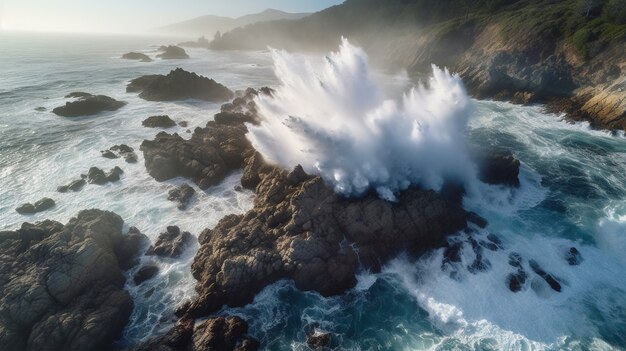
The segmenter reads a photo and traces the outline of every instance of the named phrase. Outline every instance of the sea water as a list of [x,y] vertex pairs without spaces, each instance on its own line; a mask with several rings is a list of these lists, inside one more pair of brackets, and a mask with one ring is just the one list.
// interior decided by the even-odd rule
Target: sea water
[[[562,350],[609,350],[626,348],[626,139],[622,134],[591,130],[586,123],[569,124],[559,115],[546,114],[541,106],[525,107],[498,102],[475,101],[466,136],[470,144],[510,150],[522,163],[519,190],[481,184],[479,191],[465,197],[464,206],[489,220],[487,228],[451,236],[450,241],[461,243],[461,263],[444,264],[443,249],[434,250],[416,261],[400,256],[385,266],[381,273],[360,273],[357,286],[341,296],[325,298],[315,293],[298,291],[291,282],[281,281],[265,288],[248,307],[223,309],[219,314],[236,314],[248,319],[251,334],[269,350],[307,350],[305,326],[317,322],[319,331],[332,333],[334,350]],[[217,52],[201,49],[187,49],[192,59],[143,63],[119,59],[127,51],[142,51],[154,57],[158,45],[170,43],[160,38],[4,34],[0,34],[0,219],[0,230],[14,230],[24,221],[51,219],[65,222],[83,208],[97,208],[117,212],[129,226],[135,226],[153,240],[170,224],[197,235],[228,213],[242,213],[252,207],[253,193],[234,191],[241,173],[235,172],[221,184],[206,191],[198,190],[188,210],[180,211],[167,198],[167,191],[187,180],[178,178],[159,184],[146,173],[138,144],[153,137],[158,130],[141,127],[141,121],[150,115],[167,114],[176,121],[188,121],[189,128],[175,127],[169,130],[189,138],[187,131],[210,121],[220,105],[197,101],[147,102],[124,92],[127,81],[145,74],[165,74],[177,66],[215,79],[234,90],[280,84],[273,71],[269,52]],[[135,301],[135,310],[119,344],[130,345],[170,326],[175,306],[193,297],[193,279],[188,268],[195,252],[193,247],[180,260],[160,260],[160,275],[136,288],[130,279],[127,286]],[[51,114],[51,109],[65,103],[64,94],[74,91],[104,94],[129,103],[120,110],[91,117],[65,118]],[[56,187],[77,178],[93,165],[105,169],[119,166],[125,171],[120,181],[102,186],[88,185],[79,193],[56,193]],[[482,250],[489,267],[481,271],[468,269],[476,255],[471,248],[470,236],[481,240],[494,233],[502,242],[498,251]],[[508,263],[511,252],[520,254],[529,277],[521,291],[514,293],[506,286],[507,275],[515,271]],[[122,142],[133,147],[140,158],[138,164],[127,164],[121,159],[111,160],[100,157],[100,151]],[[36,201],[47,195],[58,203],[52,210],[23,217],[13,210],[21,203]],[[556,292],[527,266],[532,259],[561,282],[561,292]],[[564,258],[569,247],[577,247],[583,258],[579,265],[570,266]]]

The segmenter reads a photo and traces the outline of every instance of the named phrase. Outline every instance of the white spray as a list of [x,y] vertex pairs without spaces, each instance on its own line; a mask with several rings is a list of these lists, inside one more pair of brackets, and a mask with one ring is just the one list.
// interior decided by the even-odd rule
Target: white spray
[[310,62],[282,51],[273,51],[275,72],[281,84],[272,97],[260,96],[257,101],[262,121],[261,126],[249,126],[249,137],[254,146],[268,160],[289,169],[300,163],[308,173],[318,174],[334,186],[336,192],[349,196],[362,194],[370,189],[375,189],[382,198],[395,201],[395,194],[415,184],[438,191],[447,178],[471,184],[476,176],[476,171],[467,154],[464,135],[471,109],[471,102],[458,75],[453,75],[435,66],[427,87],[419,86],[406,93],[401,102],[384,99],[378,85],[370,75],[366,54],[343,38],[339,51],[326,56],[322,69],[316,70]]

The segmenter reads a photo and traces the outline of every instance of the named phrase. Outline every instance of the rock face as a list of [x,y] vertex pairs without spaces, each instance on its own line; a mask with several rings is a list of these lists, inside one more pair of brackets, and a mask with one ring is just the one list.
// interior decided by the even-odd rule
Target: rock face
[[92,115],[105,111],[115,111],[127,104],[125,102],[116,100],[110,97],[103,95],[93,95],[88,93],[78,92],[67,94],[66,98],[76,98],[77,100],[69,102],[66,102],[65,106],[55,107],[52,112],[60,116],[69,117],[74,117]]
[[130,52],[122,55],[122,59],[133,60],[135,60],[143,62],[151,62],[152,60],[150,57],[145,54],[141,53],[134,52]]
[[55,201],[49,198],[44,198],[32,204],[28,203],[23,204],[16,208],[16,212],[23,214],[32,214],[44,211],[49,209],[55,206]]
[[244,215],[230,215],[222,219],[215,228],[203,231],[199,238],[200,248],[192,265],[192,272],[197,281],[198,299],[179,312],[194,317],[217,311],[222,305],[239,306],[249,303],[262,288],[280,279],[293,279],[299,289],[316,291],[324,295],[339,294],[356,284],[355,274],[361,267],[376,271],[387,260],[404,251],[415,256],[428,249],[444,245],[446,236],[466,226],[466,214],[459,204],[450,203],[434,192],[412,188],[401,194],[398,203],[390,203],[370,194],[360,199],[345,199],[338,196],[318,177],[309,176],[298,166],[292,173],[276,169],[260,175],[261,180],[256,189],[257,195],[254,208]]
[[163,53],[161,53],[156,56],[162,59],[188,59],[189,57],[188,55],[183,48],[174,45],[170,45],[168,46],[162,46],[158,49]]
[[201,351],[254,351],[258,349],[259,344],[256,340],[246,336],[248,328],[247,323],[238,317],[212,317],[194,327],[193,319],[182,319],[166,334],[160,337],[154,338],[146,342],[131,349],[131,351],[150,351],[154,350],[167,351],[184,351],[188,350]]
[[169,116],[165,115],[160,115],[162,116],[151,116],[146,119],[142,122],[143,127],[156,128],[168,128],[176,126],[176,122],[173,121]]
[[178,209],[182,210],[186,209],[189,202],[194,195],[195,191],[192,187],[187,184],[183,184],[176,188],[169,191],[168,196],[168,200],[178,202]]
[[159,272],[159,268],[156,264],[152,263],[148,263],[139,268],[139,270],[134,274],[133,279],[135,285],[139,285],[144,282],[148,280],[153,278]]
[[24,223],[18,231],[0,233],[0,342],[3,350],[106,350],[124,328],[134,305],[128,293],[123,289],[125,280],[120,264],[131,261],[138,253],[140,241],[148,239],[137,240],[137,235],[123,235],[122,230],[123,220],[114,213],[95,210],[86,210],[81,212],[64,226],[59,222],[45,221],[34,224]]
[[145,255],[154,255],[169,258],[177,258],[181,256],[185,249],[189,247],[193,241],[193,236],[188,232],[181,232],[177,226],[168,226],[166,232],[160,234],[155,244],[149,248]]
[[[162,181],[181,176],[192,178],[201,189],[205,189],[222,181],[229,172],[244,167],[246,157],[254,155],[254,151],[250,143],[245,136],[247,129],[244,123],[258,123],[253,111],[247,107],[252,103],[252,98],[259,92],[250,89],[241,97],[235,100],[238,105],[228,104],[223,105],[230,111],[246,111],[244,112],[221,112],[216,115],[214,121],[209,121],[205,128],[196,128],[189,141],[184,139],[177,134],[159,133],[154,140],[144,140],[140,148],[144,155],[145,165],[149,174],[158,181]],[[260,166],[260,159],[253,165]],[[253,184],[255,179],[250,180]]]
[[233,92],[223,85],[211,79],[177,68],[169,73],[167,76],[161,75],[150,75],[144,76],[131,80],[127,87],[127,92],[142,92],[138,95],[144,99],[150,101],[168,101],[190,99],[195,99],[218,102],[226,101],[233,98]]
[[484,182],[491,184],[501,184],[516,187],[520,187],[519,174],[520,161],[514,158],[510,152],[500,152],[496,151],[488,154],[479,160],[479,178]]

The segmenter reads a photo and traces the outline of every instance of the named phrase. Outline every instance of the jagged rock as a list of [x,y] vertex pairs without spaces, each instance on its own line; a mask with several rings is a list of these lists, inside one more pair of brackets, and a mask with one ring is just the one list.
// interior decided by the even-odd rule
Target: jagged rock
[[193,276],[199,281],[196,287],[198,299],[178,313],[193,316],[201,316],[215,311],[223,305],[240,306],[250,302],[256,293],[266,286],[280,279],[293,279],[299,289],[316,291],[326,296],[342,293],[356,284],[355,274],[361,267],[377,271],[385,261],[402,252],[418,255],[427,250],[445,244],[447,235],[466,227],[466,214],[459,204],[449,203],[435,192],[411,188],[400,194],[398,203],[387,202],[371,194],[360,199],[346,199],[339,196],[318,177],[309,176],[299,166],[291,172],[276,169],[262,176],[256,189],[257,195],[254,208],[244,215],[232,215],[224,217],[215,228],[203,231],[199,238],[200,248],[192,265]]
[[529,264],[532,270],[538,275],[545,280],[552,289],[558,292],[562,291],[561,290],[561,286],[557,279],[549,273],[548,273],[542,268],[539,265],[535,260],[531,260],[530,259]]
[[67,185],[65,185],[57,187],[57,191],[63,193],[67,192],[68,191],[75,191],[73,192],[79,191],[83,188],[86,183],[85,179],[80,178],[82,179],[75,180],[71,182]]
[[169,116],[165,115],[162,115],[158,116],[151,116],[146,119],[142,122],[143,127],[156,128],[168,128],[176,126],[176,122],[173,121]]
[[479,178],[484,182],[490,184],[502,184],[516,187],[520,187],[519,174],[520,161],[514,158],[510,152],[496,152],[498,151],[487,154],[479,163]]
[[87,181],[91,184],[103,185],[109,182],[114,182],[118,181],[123,173],[122,169],[116,166],[110,172],[106,173],[102,170],[96,167],[91,167],[88,172],[86,176]]
[[238,317],[212,317],[194,327],[194,320],[187,318],[180,319],[174,327],[164,335],[147,341],[131,349],[131,351],[150,351],[154,350],[167,351],[183,351],[187,350],[200,351],[256,351],[259,345],[258,341],[247,336],[248,325],[245,321]]
[[170,258],[179,258],[185,250],[193,242],[193,236],[188,232],[181,232],[177,226],[168,226],[166,231],[160,234],[155,244],[148,249],[145,255],[153,255]]
[[183,184],[176,188],[171,190],[168,194],[168,200],[178,202],[178,209],[185,210],[189,202],[194,195],[195,191],[192,187],[187,184]]
[[107,350],[120,333],[128,321],[133,305],[130,295],[124,289],[125,279],[118,262],[129,259],[118,255],[118,248],[132,246],[122,232],[123,222],[117,214],[96,210],[82,211],[64,226],[59,222],[45,221],[34,224],[24,223],[18,231],[4,232],[0,237],[0,346],[4,350]]
[[142,53],[134,52],[130,52],[122,55],[122,59],[133,60],[135,60],[143,62],[150,62],[153,60],[147,55]]
[[119,145],[115,145],[111,147],[108,151],[115,153],[115,155],[118,155],[124,158],[127,163],[136,163],[137,161],[137,156],[134,152],[133,148],[125,144],[121,144]]
[[[267,167],[261,169],[264,164],[260,155],[256,155],[250,143],[246,137],[247,130],[243,118],[235,116],[230,120],[226,112],[222,112],[217,120],[208,122],[205,128],[196,128],[189,141],[184,139],[177,134],[170,134],[163,132],[157,134],[154,140],[144,140],[140,148],[144,152],[145,165],[150,175],[158,181],[163,181],[179,176],[191,178],[201,189],[205,189],[222,181],[229,172],[240,168],[247,164],[246,158],[252,157],[244,175],[244,181],[249,188],[259,181],[256,172],[267,171]],[[238,113],[250,115],[245,121],[255,121],[252,110],[248,109],[254,104],[252,100],[258,93],[250,88],[245,95],[239,98],[237,105],[230,109],[238,109]]]
[[102,150],[101,153],[102,157],[110,159],[115,159],[120,157],[114,153],[110,150]]
[[167,46],[161,46],[158,50],[163,52],[157,55],[156,56],[162,59],[188,59],[189,55],[187,54],[183,48],[174,45],[171,45]]
[[319,323],[315,322],[308,325],[305,330],[307,337],[306,341],[308,346],[314,349],[322,349],[330,346],[332,339],[331,334],[318,331]]
[[156,276],[159,271],[159,267],[154,263],[148,263],[139,268],[139,270],[134,274],[133,279],[135,285],[139,285],[148,280]]
[[139,97],[149,101],[166,101],[190,99],[195,99],[218,102],[228,100],[233,97],[233,93],[225,86],[211,79],[178,68],[171,71],[167,76],[161,75],[150,75],[144,76],[131,80],[127,87],[127,92],[140,92]]
[[49,209],[55,206],[54,200],[47,198],[43,198],[33,204],[29,203],[23,204],[16,208],[16,212],[23,214],[32,214],[44,211]]
[[52,112],[60,116],[69,117],[74,117],[92,115],[105,111],[115,111],[127,104],[125,102],[116,100],[110,97],[102,95],[92,95],[88,93],[78,92],[67,94],[66,98],[77,98],[77,100],[69,102],[66,102],[65,106],[55,107]]

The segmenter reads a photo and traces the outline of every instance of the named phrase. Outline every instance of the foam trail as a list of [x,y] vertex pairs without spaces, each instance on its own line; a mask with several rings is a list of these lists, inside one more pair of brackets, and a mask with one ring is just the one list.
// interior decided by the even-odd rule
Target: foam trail
[[333,185],[336,192],[346,195],[359,195],[374,188],[381,197],[394,201],[396,193],[415,183],[438,191],[447,178],[471,184],[476,177],[475,168],[467,155],[464,136],[471,110],[471,102],[459,77],[435,66],[428,85],[411,89],[399,102],[384,99],[379,87],[370,74],[366,54],[343,38],[339,51],[326,56],[322,69],[315,69],[311,63],[282,51],[273,51],[275,74],[281,83],[273,97],[261,96],[256,100],[263,120],[260,126],[249,126],[249,137],[254,146],[268,160],[289,169],[300,163],[307,172],[321,175],[325,180]]

